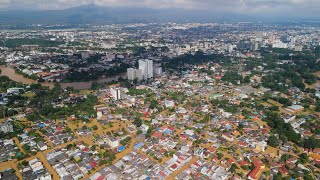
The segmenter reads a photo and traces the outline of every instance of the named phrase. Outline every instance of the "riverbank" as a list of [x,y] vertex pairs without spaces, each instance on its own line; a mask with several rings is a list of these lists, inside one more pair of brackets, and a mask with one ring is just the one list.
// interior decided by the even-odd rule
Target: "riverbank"
[[[64,88],[71,87],[77,90],[88,89],[90,89],[93,83],[107,83],[113,81],[118,81],[119,78],[126,78],[126,73],[124,73],[114,76],[101,78],[97,80],[88,81],[84,82],[76,82],[64,83],[60,83],[61,87]],[[38,81],[27,78],[19,74],[17,74],[13,68],[6,66],[0,66],[1,71],[1,75],[6,76],[8,76],[11,80],[25,84],[29,84],[29,85],[37,83],[40,83]],[[52,82],[40,82],[41,85],[44,86],[49,87],[51,90],[54,86],[54,83]]]

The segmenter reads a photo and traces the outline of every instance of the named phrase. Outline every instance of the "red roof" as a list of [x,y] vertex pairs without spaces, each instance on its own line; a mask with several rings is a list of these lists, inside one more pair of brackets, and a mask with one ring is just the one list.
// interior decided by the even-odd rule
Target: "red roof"
[[178,167],[177,164],[173,164],[170,168],[172,169],[176,169]]
[[56,131],[62,131],[63,128],[59,126],[60,127],[56,127]]
[[200,165],[196,162],[193,163],[193,164],[198,167],[200,167]]
[[262,166],[264,166],[264,164],[260,159],[256,158],[252,158],[250,159],[254,162],[251,163],[253,163],[255,167]]
[[104,177],[102,176],[100,176],[96,179],[99,180],[104,180]]
[[168,129],[167,128],[167,126],[163,126],[159,129],[164,130]]
[[180,134],[180,138],[185,139],[187,139],[188,136],[184,134]]
[[228,159],[228,163],[232,164],[235,163],[234,160],[230,159]]
[[89,151],[89,149],[90,148],[86,147],[81,150],[85,152]]
[[208,150],[209,151],[212,153],[216,151],[216,149],[212,147],[209,147]]
[[242,161],[238,163],[242,166],[250,166],[252,164],[250,162],[246,161]]
[[211,161],[217,162],[219,159],[217,157],[215,157],[211,159],[213,160]]
[[288,170],[286,168],[284,164],[279,168],[279,172],[284,175],[288,174]]
[[238,142],[238,143],[240,146],[247,147],[247,144],[241,141]]
[[160,171],[159,174],[164,177],[168,176],[164,173],[165,172]]
[[217,75],[216,77],[215,75],[215,79],[221,79],[223,77],[221,75]]
[[310,135],[314,134],[310,131],[306,131],[308,130],[304,131],[304,134],[306,135]]
[[97,162],[94,161],[90,163],[91,167],[93,168],[97,166]]
[[259,166],[255,167],[248,175],[248,177],[250,177],[252,179],[258,179],[259,178],[258,175],[260,173],[261,169],[261,167]]
[[315,159],[313,160],[315,164],[320,165],[320,160]]
[[158,132],[156,132],[151,136],[158,138],[162,135],[162,133],[157,131]]

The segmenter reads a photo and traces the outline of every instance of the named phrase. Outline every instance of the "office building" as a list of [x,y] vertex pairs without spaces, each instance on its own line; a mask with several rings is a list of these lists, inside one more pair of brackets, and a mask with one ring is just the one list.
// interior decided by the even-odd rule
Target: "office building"
[[139,69],[143,70],[142,71],[142,76],[144,80],[146,80],[150,78],[153,78],[153,61],[151,60],[139,60]]

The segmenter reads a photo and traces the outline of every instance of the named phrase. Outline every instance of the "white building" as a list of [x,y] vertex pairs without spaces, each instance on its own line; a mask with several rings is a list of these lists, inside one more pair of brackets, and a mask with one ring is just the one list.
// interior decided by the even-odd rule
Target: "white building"
[[162,73],[162,67],[155,67],[154,70],[154,74],[157,75],[161,75]]
[[134,80],[135,78],[135,69],[131,68],[128,68],[127,71],[127,79],[130,80]]
[[168,108],[170,108],[174,106],[174,101],[172,101],[165,99],[165,103],[164,101],[165,105],[165,107]]
[[150,78],[153,78],[153,60],[139,60],[139,69],[143,70],[142,71],[142,75],[144,80],[146,80]]
[[42,151],[44,151],[48,149],[47,145],[45,144],[41,141],[37,143],[37,147]]
[[21,88],[10,88],[8,89],[7,90],[7,94],[12,94],[19,95],[21,90],[22,91],[25,89]]
[[90,57],[90,53],[88,51],[85,51],[81,52],[81,58],[84,60],[88,59]]
[[128,68],[127,71],[127,76],[128,80],[131,80],[132,81],[136,79],[138,80],[142,80],[143,78],[142,69],[138,69]]
[[121,98],[121,89],[119,88],[111,88],[110,90],[111,94],[115,101],[116,100],[120,100]]
[[120,145],[119,141],[120,140],[113,137],[108,137],[107,140],[108,145],[112,148],[118,147]]
[[4,123],[0,125],[0,132],[6,133],[11,132],[13,132],[13,125],[10,123]]

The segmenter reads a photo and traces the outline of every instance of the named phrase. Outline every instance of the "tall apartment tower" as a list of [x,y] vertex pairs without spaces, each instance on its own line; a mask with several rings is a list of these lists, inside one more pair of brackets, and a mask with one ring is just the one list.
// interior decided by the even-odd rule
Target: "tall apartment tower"
[[132,68],[128,68],[127,71],[127,76],[128,80],[134,80],[136,77],[135,78],[136,74],[135,76],[136,72],[135,73],[136,70]]
[[111,88],[110,90],[111,94],[115,101],[116,100],[120,100],[121,98],[121,89],[119,88]]
[[132,81],[136,79],[140,81],[143,79],[142,69],[138,69],[128,68],[127,71],[127,79]]
[[144,80],[146,80],[150,78],[153,78],[153,61],[151,60],[139,60],[139,69],[143,70],[142,71],[142,75]]

